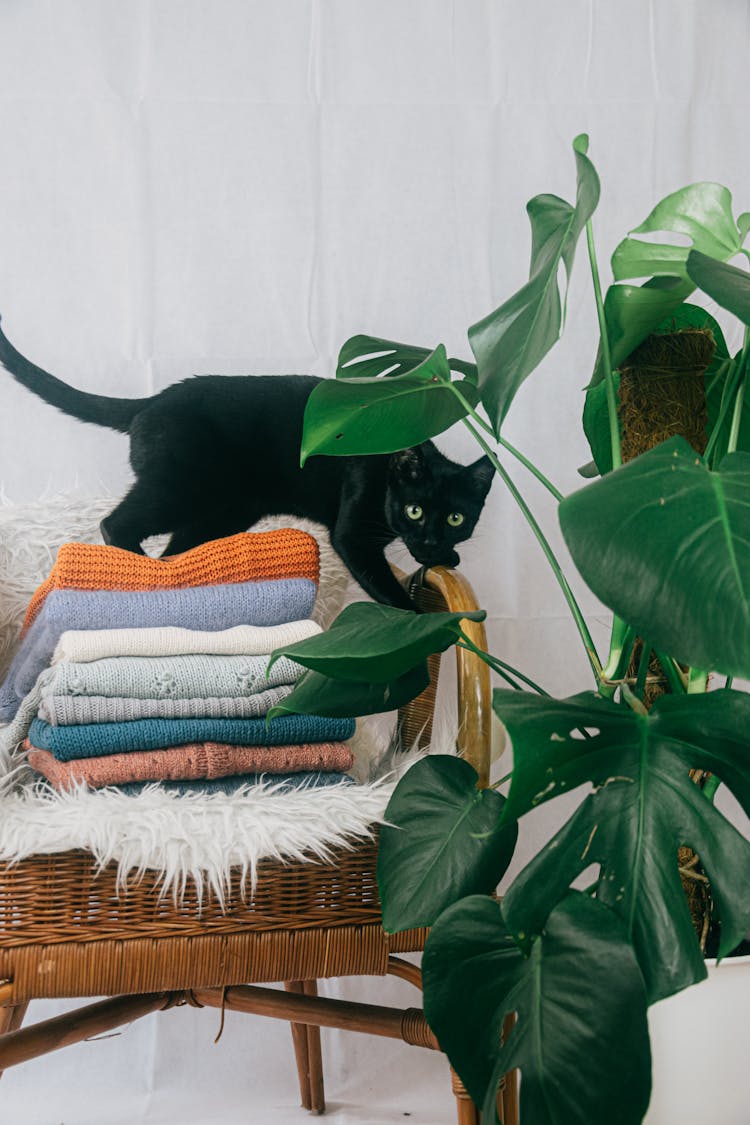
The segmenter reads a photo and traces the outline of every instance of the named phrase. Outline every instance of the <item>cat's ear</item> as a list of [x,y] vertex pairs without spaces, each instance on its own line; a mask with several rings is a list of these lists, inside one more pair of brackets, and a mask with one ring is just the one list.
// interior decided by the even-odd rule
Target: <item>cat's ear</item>
[[495,475],[495,470],[488,456],[485,455],[478,460],[467,467],[467,471],[470,475],[473,484],[480,493],[486,498]]
[[417,480],[423,475],[424,455],[421,447],[414,447],[395,452],[391,457],[390,466],[397,476],[403,479]]

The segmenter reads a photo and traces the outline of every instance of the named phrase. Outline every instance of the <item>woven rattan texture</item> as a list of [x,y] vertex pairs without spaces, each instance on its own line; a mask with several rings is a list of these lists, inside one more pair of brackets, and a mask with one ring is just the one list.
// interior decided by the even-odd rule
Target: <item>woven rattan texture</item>
[[2,1002],[13,1005],[35,998],[82,997],[134,994],[282,980],[318,979],[348,975],[386,975],[389,955],[423,949],[428,931],[415,930],[395,935],[385,935],[379,922],[365,925],[335,925],[324,929],[257,931],[226,933],[205,932],[202,936],[145,938],[129,940],[108,939],[93,943],[31,944],[0,950],[0,980],[11,981]]
[[326,864],[315,860],[291,862],[265,861],[259,865],[254,891],[238,870],[233,872],[230,888],[222,901],[209,891],[200,903],[191,884],[179,903],[159,893],[159,876],[150,870],[118,889],[114,863],[99,871],[90,852],[78,851],[34,857],[14,865],[0,864],[0,951],[31,942],[46,944],[174,936],[188,937],[201,934],[259,930],[319,928],[324,925],[357,925],[380,921],[380,909],[376,879],[376,842],[367,839],[350,849],[337,849]]

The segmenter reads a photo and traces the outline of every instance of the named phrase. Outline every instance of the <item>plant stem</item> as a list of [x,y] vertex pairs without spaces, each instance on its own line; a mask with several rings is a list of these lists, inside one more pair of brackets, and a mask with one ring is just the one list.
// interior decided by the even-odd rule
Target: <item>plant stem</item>
[[609,340],[604,309],[604,305],[594,244],[592,220],[586,223],[587,246],[597,311],[606,384],[612,463],[613,470],[621,466],[622,460],[616,398]]
[[551,493],[558,503],[562,501],[563,495],[541,471],[512,444],[502,437],[496,437],[493,429],[476,411],[458,388],[455,383],[451,382],[450,387],[476,424],[489,435],[493,438],[514,457]]
[[703,672],[698,668],[691,668],[688,674],[688,682],[687,687],[688,695],[699,695],[706,690],[708,683],[708,672]]
[[[603,298],[594,242],[592,219],[585,224],[588,254],[600,333],[601,348],[605,375],[612,467],[613,471],[622,465],[621,447],[614,376]],[[627,625],[615,615],[613,622],[609,654],[603,679],[612,679],[612,668],[617,667],[622,651],[622,643],[627,631]],[[609,694],[606,687],[603,694]]]
[[635,638],[635,631],[620,618],[615,615],[613,619],[609,653],[607,663],[601,674],[600,694],[610,697],[614,695],[617,685],[617,681],[621,678],[629,660]]
[[651,654],[652,649],[650,645],[643,641],[635,687],[635,694],[639,699],[643,700],[645,695],[645,688]]
[[702,790],[703,793],[712,803],[716,793],[721,784],[720,779],[715,774],[711,774],[705,781]]
[[539,694],[547,697],[551,694],[517,669],[493,655],[480,648],[465,634],[461,631],[461,639],[457,646],[472,652],[478,656],[494,670],[511,684],[511,686],[520,690],[519,685],[511,681],[508,673],[522,682]]
[[514,457],[548,490],[559,504],[564,498],[563,495],[536,466],[508,441],[502,437],[498,437],[498,443]]
[[731,425],[727,446],[727,453],[736,452],[741,422],[747,376],[747,351],[750,338],[750,326],[745,326],[742,355],[740,365],[739,385],[735,399]]
[[623,698],[629,707],[636,713],[644,716],[648,714],[647,710],[644,704],[633,692],[627,683],[621,684],[621,690]]
[[659,650],[655,650],[655,654],[665,674],[672,694],[683,694],[686,692],[688,685],[687,679],[682,671],[672,658]]
[[500,667],[498,662],[489,655],[475,646],[464,643],[460,639],[457,643],[457,647],[470,651],[481,658],[486,663],[513,689],[519,691],[523,691],[521,684],[516,681],[509,672]]
[[729,364],[717,419],[713,427],[703,455],[707,463],[711,456],[717,443],[736,388],[737,381],[740,374],[739,366],[732,360]]
[[601,665],[596,648],[578,604],[549,543],[532,513],[515,484],[492,450],[482,436],[465,417],[464,422],[485,452],[516,502],[532,530],[559,584],[572,615],[585,649],[586,654],[598,684],[601,671]]

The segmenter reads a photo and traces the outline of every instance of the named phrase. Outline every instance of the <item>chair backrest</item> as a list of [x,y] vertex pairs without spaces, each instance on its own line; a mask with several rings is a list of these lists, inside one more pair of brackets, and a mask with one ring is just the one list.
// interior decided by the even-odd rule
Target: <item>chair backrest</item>
[[[490,676],[488,665],[467,648],[456,646],[458,717],[457,750],[477,770],[480,786],[488,785],[490,762],[491,720],[492,714]],[[480,608],[470,584],[459,572],[442,567],[421,570],[409,578],[398,574],[421,610],[428,612],[475,610]],[[430,685],[423,693],[399,711],[399,724],[402,746],[426,747],[431,739],[440,664],[440,655],[430,657]],[[462,627],[469,638],[479,647],[486,650],[487,642],[483,623],[466,620]]]

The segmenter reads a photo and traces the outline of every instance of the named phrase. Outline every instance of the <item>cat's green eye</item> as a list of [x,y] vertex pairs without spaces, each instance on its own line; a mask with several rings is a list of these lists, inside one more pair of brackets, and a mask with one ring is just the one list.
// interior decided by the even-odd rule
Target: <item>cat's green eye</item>
[[410,519],[416,521],[421,519],[423,515],[423,510],[421,506],[417,504],[410,504],[405,506],[405,513]]
[[464,515],[458,511],[447,515],[447,523],[452,527],[459,527],[464,521]]

